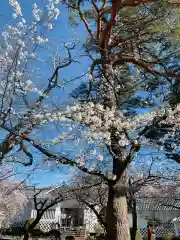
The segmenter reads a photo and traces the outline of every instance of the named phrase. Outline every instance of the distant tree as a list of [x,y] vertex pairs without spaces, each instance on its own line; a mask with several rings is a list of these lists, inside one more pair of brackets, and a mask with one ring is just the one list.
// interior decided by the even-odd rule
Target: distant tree
[[0,212],[1,218],[0,216],[1,225],[1,229],[6,228],[8,228],[11,222],[11,221],[16,220],[16,221],[21,220],[22,215],[28,200],[25,194],[24,188],[25,187],[21,186],[21,182],[10,180],[7,179],[5,180],[0,181]]
[[[33,189],[33,195],[31,198],[31,199],[33,203],[34,209],[36,212],[34,218],[30,221],[27,222],[27,224],[25,224],[25,231],[24,235],[23,240],[28,240],[29,238],[29,236],[38,224],[40,221],[45,212],[49,210],[52,207],[56,205],[60,202],[64,200],[65,190],[63,193],[63,189],[60,187],[54,191],[53,189],[48,189],[50,190],[44,189],[36,189],[34,186]],[[60,234],[59,232],[59,238],[57,239],[60,239]]]

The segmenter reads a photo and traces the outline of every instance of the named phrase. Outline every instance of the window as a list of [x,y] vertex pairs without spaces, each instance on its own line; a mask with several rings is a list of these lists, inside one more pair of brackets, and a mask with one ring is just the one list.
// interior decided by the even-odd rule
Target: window
[[62,216],[61,217],[61,225],[64,227],[70,227],[70,226],[72,227],[83,226],[83,219],[84,213],[82,209],[74,208],[62,208],[61,211]]

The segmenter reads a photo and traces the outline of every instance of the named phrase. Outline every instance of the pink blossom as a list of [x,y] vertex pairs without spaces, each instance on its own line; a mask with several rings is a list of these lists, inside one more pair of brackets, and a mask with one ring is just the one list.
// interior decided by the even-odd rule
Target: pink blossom
[[100,161],[103,161],[103,156],[102,155],[98,155],[97,159]]

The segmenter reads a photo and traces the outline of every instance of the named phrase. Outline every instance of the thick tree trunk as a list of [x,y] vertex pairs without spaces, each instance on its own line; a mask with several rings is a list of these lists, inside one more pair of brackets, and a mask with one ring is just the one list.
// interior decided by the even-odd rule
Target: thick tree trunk
[[[120,146],[119,141],[121,139],[121,135],[116,128],[112,127],[111,130],[111,145],[109,149],[113,158],[113,175],[116,176],[116,180],[109,181],[109,187],[108,198],[106,219],[107,229],[106,236],[106,240],[130,240],[130,231],[128,219],[128,207],[126,194],[127,192],[127,187],[129,187],[128,180],[128,175],[126,171],[128,166],[124,165],[124,161],[126,158],[128,153],[126,148]],[[107,82],[104,86],[103,91],[104,89],[104,94],[103,98],[105,106],[118,108],[118,104],[117,101],[114,86],[115,88],[114,81],[114,71],[111,63],[108,65],[104,66],[104,70],[106,74],[105,79]]]
[[107,231],[106,240],[130,240],[130,232],[128,218],[128,208],[126,196],[124,193],[124,190],[120,189],[122,188],[117,186],[121,184],[121,181],[120,181],[114,185],[110,185],[109,188],[108,200],[107,209]]

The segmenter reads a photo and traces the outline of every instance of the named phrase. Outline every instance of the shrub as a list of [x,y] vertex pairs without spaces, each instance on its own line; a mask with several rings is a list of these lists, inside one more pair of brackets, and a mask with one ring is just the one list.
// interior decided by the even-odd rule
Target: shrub
[[96,239],[92,236],[88,236],[87,238],[86,236],[86,240],[92,240]]
[[8,229],[3,229],[5,230],[1,233],[4,235],[19,236],[23,235],[25,231],[24,227],[11,227]]
[[135,239],[138,240],[142,240],[142,236],[139,230],[136,231],[136,235]]
[[[143,239],[143,238],[139,230],[137,228],[136,235],[135,239],[137,240],[139,240]],[[132,234],[133,228],[131,226],[130,231],[131,237],[132,239]]]
[[58,230],[54,229],[52,230],[48,231],[50,232],[44,233],[45,238],[46,237],[50,237],[54,236],[57,238],[55,239],[60,239],[61,235],[61,234]]
[[172,240],[173,236],[173,233],[169,232],[167,235],[166,239],[168,240]]
[[34,229],[29,233],[33,236],[40,236],[38,237],[43,236],[44,236],[44,233],[39,229]]

